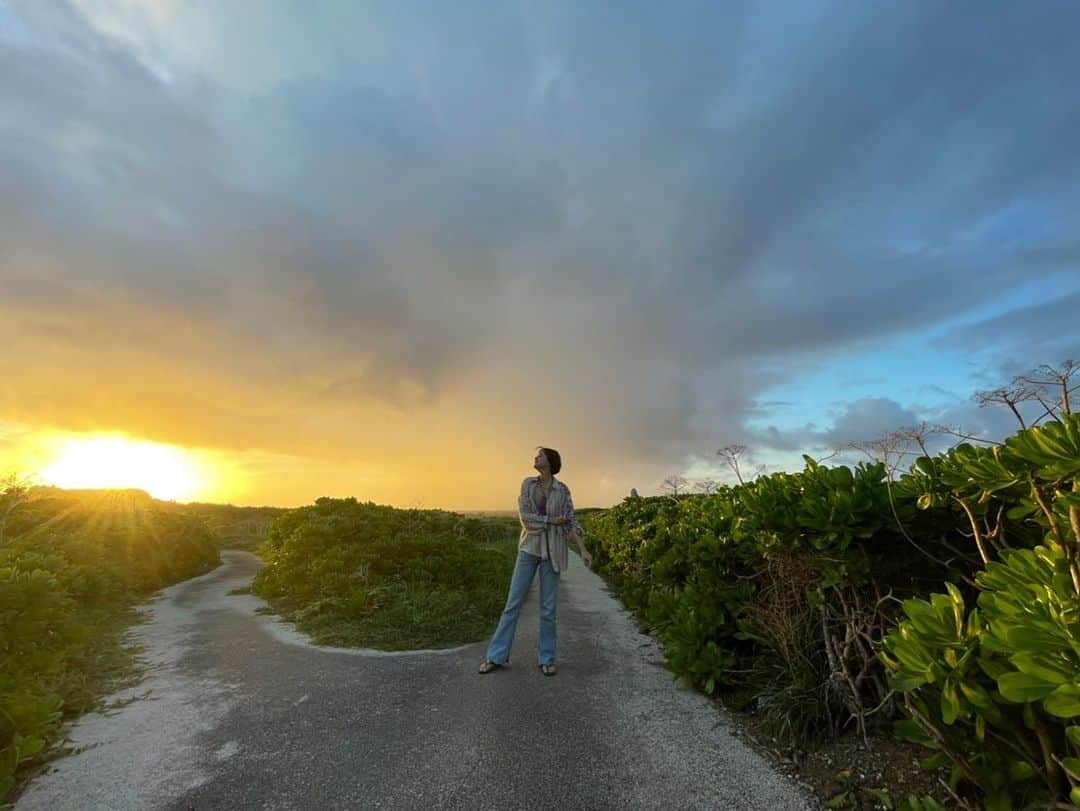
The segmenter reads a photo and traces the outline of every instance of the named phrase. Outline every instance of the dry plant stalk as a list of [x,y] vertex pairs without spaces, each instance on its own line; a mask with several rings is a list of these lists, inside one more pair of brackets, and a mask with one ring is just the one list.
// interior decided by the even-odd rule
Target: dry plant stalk
[[757,578],[759,585],[755,599],[745,610],[745,614],[786,660],[801,659],[809,663],[805,650],[807,646],[807,627],[812,621],[813,611],[808,602],[807,595],[815,586],[819,578],[817,571],[804,557],[792,552],[772,550],[764,560]]
[[[845,598],[845,590],[835,585],[829,590],[836,600],[832,603],[824,602],[821,607],[822,632],[830,665],[831,679],[843,696],[845,705],[854,720],[865,746],[869,747],[867,719],[892,703],[893,692],[888,689],[875,653],[880,647],[881,640],[891,627],[891,621],[882,609],[886,603],[895,599],[890,592],[882,597],[875,583],[875,601],[870,605],[857,589],[850,589]],[[867,706],[866,697],[868,691],[877,704],[871,708]]]

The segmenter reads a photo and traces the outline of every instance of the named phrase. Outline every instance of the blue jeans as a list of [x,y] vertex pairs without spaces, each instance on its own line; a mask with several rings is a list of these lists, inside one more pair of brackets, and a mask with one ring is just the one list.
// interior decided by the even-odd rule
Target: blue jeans
[[536,570],[540,569],[540,591],[538,660],[541,665],[554,663],[557,643],[556,624],[557,596],[560,575],[553,569],[550,560],[519,550],[505,607],[496,630],[487,648],[486,659],[499,664],[507,663],[522,605],[533,581]]

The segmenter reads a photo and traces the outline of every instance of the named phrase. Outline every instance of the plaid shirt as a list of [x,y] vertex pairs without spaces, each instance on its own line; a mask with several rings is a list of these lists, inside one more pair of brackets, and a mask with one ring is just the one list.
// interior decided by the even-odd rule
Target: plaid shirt
[[[522,527],[518,549],[551,561],[556,572],[563,572],[568,564],[568,535],[575,531],[583,538],[584,532],[577,520],[569,488],[561,481],[553,477],[552,487],[546,503],[545,514],[540,512],[542,497],[539,475],[527,477],[523,480],[519,494],[518,511]],[[568,519],[568,524],[558,525],[549,523],[549,519],[560,515]]]

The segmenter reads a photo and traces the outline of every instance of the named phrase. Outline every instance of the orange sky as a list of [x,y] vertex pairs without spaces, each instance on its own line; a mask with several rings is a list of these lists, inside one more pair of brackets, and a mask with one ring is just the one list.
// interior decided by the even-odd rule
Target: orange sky
[[[50,462],[44,439],[59,434],[123,433],[131,438],[196,450],[212,467],[229,472],[196,495],[199,499],[286,506],[307,503],[320,496],[349,496],[395,505],[467,510],[513,510],[521,478],[530,474],[536,445],[555,447],[564,458],[560,478],[570,486],[579,506],[608,506],[625,496],[631,487],[651,493],[675,468],[639,462],[650,448],[634,440],[642,411],[654,403],[649,392],[635,392],[634,358],[616,349],[608,338],[589,327],[589,352],[574,344],[579,336],[569,332],[542,337],[543,353],[532,325],[516,323],[516,314],[530,309],[509,297],[481,328],[487,342],[471,347],[469,357],[449,361],[436,377],[421,385],[408,367],[381,366],[362,346],[339,346],[317,321],[283,323],[278,334],[264,328],[246,335],[224,314],[210,313],[195,323],[176,306],[105,292],[50,284],[47,272],[23,279],[38,296],[0,302],[0,379],[4,394],[0,426],[0,471],[38,472]],[[591,374],[592,353],[610,358],[603,374]],[[274,308],[292,305],[267,299],[266,319],[274,322]],[[582,305],[564,307],[562,317],[579,318]]]
[[[437,454],[466,459],[479,467],[479,474],[454,474],[451,469],[437,470],[427,463],[427,451],[386,463],[378,470],[358,460],[352,464],[344,457],[306,457],[253,449],[228,451],[151,443],[129,434],[38,430],[6,423],[7,434],[0,438],[0,471],[29,476],[37,483],[74,487],[141,487],[157,497],[182,501],[212,501],[248,505],[292,506],[309,503],[319,496],[352,497],[396,506],[470,510],[514,510],[520,476],[531,474],[532,448],[522,447],[525,462],[500,480],[496,472],[500,463],[493,452],[445,443]],[[94,447],[103,441],[113,443],[114,453],[93,459]],[[577,491],[585,491],[584,478],[561,477]],[[156,461],[155,452],[175,455],[181,470],[177,475],[172,456]],[[118,471],[111,462],[123,462],[130,456],[132,463]],[[589,501],[578,506],[598,506]],[[598,491],[606,486],[598,481]]]

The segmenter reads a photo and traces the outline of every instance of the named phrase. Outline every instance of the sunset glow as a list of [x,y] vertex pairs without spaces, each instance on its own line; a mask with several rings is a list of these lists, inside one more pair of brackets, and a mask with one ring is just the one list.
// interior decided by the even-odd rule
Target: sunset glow
[[66,488],[140,488],[156,498],[171,500],[188,500],[207,490],[209,473],[193,454],[178,447],[130,439],[122,436],[98,436],[83,438],[69,438],[58,442],[51,460],[40,472],[39,477],[43,483]]

